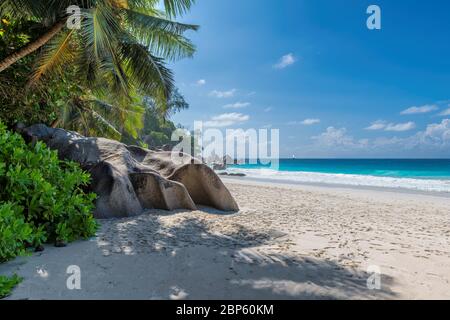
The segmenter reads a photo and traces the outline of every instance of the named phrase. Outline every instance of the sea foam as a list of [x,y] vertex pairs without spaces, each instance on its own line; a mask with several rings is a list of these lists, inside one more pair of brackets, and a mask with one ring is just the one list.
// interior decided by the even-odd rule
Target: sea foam
[[229,168],[227,171],[234,173],[243,173],[248,177],[255,179],[271,180],[276,181],[300,183],[312,183],[370,187],[395,188],[433,192],[439,192],[450,193],[450,180],[434,179],[421,179],[405,178],[383,177],[367,175],[345,174],[336,174],[309,172],[278,171],[269,169],[255,169]]

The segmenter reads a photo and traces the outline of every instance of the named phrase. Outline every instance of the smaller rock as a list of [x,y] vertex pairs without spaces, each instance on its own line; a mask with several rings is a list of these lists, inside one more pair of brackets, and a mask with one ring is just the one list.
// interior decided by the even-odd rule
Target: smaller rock
[[212,166],[213,170],[225,170],[227,167],[225,163],[213,163]]
[[229,173],[228,176],[240,177],[244,177],[247,176],[243,173]]
[[67,245],[68,244],[63,241],[58,240],[58,241],[55,242],[55,247],[66,247]]

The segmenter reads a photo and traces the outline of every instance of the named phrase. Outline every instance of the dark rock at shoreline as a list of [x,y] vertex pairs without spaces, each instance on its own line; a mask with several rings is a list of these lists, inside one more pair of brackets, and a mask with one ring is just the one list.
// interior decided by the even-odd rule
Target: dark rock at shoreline
[[225,163],[214,163],[212,164],[213,170],[226,170],[227,166]]
[[227,175],[234,177],[244,177],[247,176],[243,173],[230,173]]
[[55,247],[59,247],[58,248],[62,247],[66,247],[67,245],[68,244],[62,241],[56,241],[55,243]]
[[218,173],[218,175],[223,176],[238,177],[243,177],[247,176],[243,173],[231,173],[225,172],[222,172]]

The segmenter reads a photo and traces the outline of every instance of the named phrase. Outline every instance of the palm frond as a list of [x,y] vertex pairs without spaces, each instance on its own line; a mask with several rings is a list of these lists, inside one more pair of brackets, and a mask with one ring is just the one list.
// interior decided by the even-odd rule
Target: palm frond
[[[190,9],[194,4],[196,0],[164,0],[163,2],[166,15],[170,17],[175,17],[183,14],[190,10]],[[128,0],[127,2],[129,7],[136,9],[141,9],[156,8],[161,1],[159,0]]]
[[165,10],[168,15],[172,17],[185,14],[194,5],[195,1],[196,0],[164,0],[164,4]]
[[100,128],[102,136],[110,137],[115,139],[120,140],[120,139],[122,135],[114,126],[111,122],[106,119],[94,110],[92,109],[88,109],[88,114],[90,115],[91,119],[91,120],[95,122],[95,126],[93,125],[89,127],[91,128],[95,128],[93,127]]
[[28,19],[36,17],[42,17],[46,16],[45,9],[45,1],[27,0],[2,0],[0,4],[0,16],[6,16],[13,17],[17,19],[22,19],[26,18]]
[[35,84],[43,75],[48,73],[53,72],[61,74],[63,71],[64,63],[68,63],[73,59],[73,55],[72,51],[70,47],[70,42],[72,37],[74,33],[74,30],[69,30],[68,32],[62,33],[51,40],[44,48],[42,53],[38,60],[38,65],[31,77],[29,84]]
[[145,44],[154,55],[171,60],[175,60],[188,57],[192,57],[195,51],[195,45],[181,34],[189,30],[197,31],[199,26],[188,24],[177,23],[167,19],[156,17],[130,10],[124,10],[124,15],[131,32],[141,43]]
[[127,73],[135,86],[144,93],[154,96],[157,101],[161,103],[165,103],[169,97],[174,87],[173,72],[165,66],[163,59],[153,56],[144,46],[134,42],[123,41],[121,44],[121,52],[122,58],[126,67]]
[[183,36],[179,35],[156,29],[152,31],[147,44],[150,51],[155,55],[163,58],[169,60],[174,61],[185,58],[191,58],[194,54],[196,50],[196,47],[190,40]]
[[[121,139],[121,133],[109,119],[95,110],[95,105],[87,101],[80,100],[76,102],[71,101],[62,108],[59,120],[61,126],[67,129],[80,132],[87,136],[102,136],[117,139]],[[111,115],[111,119],[115,117]]]
[[145,29],[158,29],[177,34],[181,34],[189,30],[198,30],[199,26],[197,25],[180,23],[164,18],[153,15],[147,14],[141,12],[128,9],[124,9],[126,10],[122,10],[128,23],[133,27],[137,29],[141,32],[144,32]]
[[[113,92],[119,92],[126,95],[129,87],[126,75],[121,65],[120,57],[117,51],[117,40],[123,31],[121,28],[117,18],[111,8],[111,7],[100,5],[91,10],[85,10],[82,14],[83,18],[81,31],[80,32],[82,41],[84,65],[89,67],[95,76],[95,78],[91,78],[92,82],[104,81],[105,84],[110,82]],[[89,79],[90,75],[86,74],[84,78]]]

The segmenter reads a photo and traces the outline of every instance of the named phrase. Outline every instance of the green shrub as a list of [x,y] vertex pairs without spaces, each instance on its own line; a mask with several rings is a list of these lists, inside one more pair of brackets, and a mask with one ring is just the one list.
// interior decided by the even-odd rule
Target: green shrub
[[95,194],[86,194],[83,190],[89,184],[90,176],[79,168],[79,164],[59,160],[56,152],[49,149],[43,143],[39,142],[32,146],[26,144],[21,136],[6,129],[4,125],[0,123],[0,230],[0,261],[10,259],[17,255],[22,254],[27,246],[37,246],[47,241],[70,242],[80,238],[87,238],[95,234],[97,224],[92,215]]
[[10,203],[3,204],[0,204],[0,237],[1,241],[0,246],[0,262],[8,260],[16,256],[25,254],[25,247],[27,243],[31,243],[34,241],[33,236],[33,229],[31,225],[25,222],[22,213],[22,209]]
[[10,203],[0,204],[0,263],[18,256],[25,254],[25,244],[34,242],[33,231],[33,227],[24,221],[22,214],[22,209]]
[[11,276],[13,277],[0,276],[0,299],[4,298],[10,294],[14,287],[18,285],[22,280],[23,279],[16,275]]

